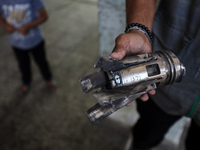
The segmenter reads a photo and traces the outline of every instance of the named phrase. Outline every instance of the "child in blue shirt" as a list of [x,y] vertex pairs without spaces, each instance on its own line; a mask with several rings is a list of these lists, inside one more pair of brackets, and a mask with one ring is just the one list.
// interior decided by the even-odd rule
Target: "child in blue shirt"
[[43,3],[41,0],[0,0],[0,23],[9,35],[9,40],[18,62],[19,67],[22,77],[22,81],[23,85],[18,89],[18,95],[22,97],[27,93],[30,87],[31,79],[30,55],[31,53],[35,61],[39,68],[42,75],[51,91],[56,91],[56,85],[52,79],[52,75],[45,55],[45,43],[41,32],[38,26],[47,20],[48,16]]

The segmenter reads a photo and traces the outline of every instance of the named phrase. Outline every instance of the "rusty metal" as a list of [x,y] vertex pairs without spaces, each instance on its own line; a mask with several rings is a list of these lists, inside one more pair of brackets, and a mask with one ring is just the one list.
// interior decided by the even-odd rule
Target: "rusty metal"
[[174,54],[170,51],[159,51],[152,53],[126,57],[120,61],[118,61],[109,57],[100,57],[100,58],[95,65],[95,68],[99,68],[101,70],[80,79],[81,86],[84,93],[88,93],[95,89],[98,90],[92,94],[97,99],[98,103],[87,111],[87,115],[91,123],[95,124],[99,122],[114,112],[130,103],[134,100],[138,98],[142,95],[153,89],[155,89],[161,86],[172,84],[174,82],[180,82],[183,78],[186,72],[186,70],[184,66]]

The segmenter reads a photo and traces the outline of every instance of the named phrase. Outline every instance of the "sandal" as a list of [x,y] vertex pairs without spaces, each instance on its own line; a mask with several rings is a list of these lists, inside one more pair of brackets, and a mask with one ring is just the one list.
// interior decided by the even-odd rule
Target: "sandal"
[[18,96],[22,98],[23,97],[29,92],[30,86],[31,85],[23,85],[18,89],[17,94]]
[[51,92],[55,92],[57,88],[57,85],[55,81],[53,80],[49,81],[48,80],[47,85],[48,87]]

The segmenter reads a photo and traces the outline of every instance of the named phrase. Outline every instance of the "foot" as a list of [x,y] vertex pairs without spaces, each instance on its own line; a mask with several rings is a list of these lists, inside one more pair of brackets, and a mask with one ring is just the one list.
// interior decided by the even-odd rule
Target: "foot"
[[23,85],[18,89],[17,94],[18,96],[22,98],[23,97],[29,92],[30,86],[31,85]]
[[49,89],[51,92],[55,92],[57,88],[57,85],[55,81],[53,80],[51,80],[47,82],[47,85]]

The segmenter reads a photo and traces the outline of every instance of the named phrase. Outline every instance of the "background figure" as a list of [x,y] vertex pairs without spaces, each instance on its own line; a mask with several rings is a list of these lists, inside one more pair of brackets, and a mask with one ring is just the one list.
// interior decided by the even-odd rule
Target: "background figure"
[[[127,33],[119,35],[116,39],[116,44],[113,51],[110,56],[118,60],[122,59],[125,55],[133,55],[145,53],[149,53],[153,51],[162,50],[170,50],[174,52],[185,66],[187,71],[185,78],[181,83],[175,83],[172,85],[163,87],[157,90],[155,95],[155,90],[148,92],[151,96],[149,101],[149,95],[145,94],[140,98],[144,101],[137,100],[137,109],[140,115],[140,117],[133,129],[133,134],[134,140],[133,145],[134,149],[141,149],[146,150],[156,146],[161,142],[165,134],[168,130],[180,117],[185,116],[191,117],[192,119],[188,134],[186,140],[186,150],[200,150],[200,145],[198,141],[200,134],[200,114],[199,110],[200,104],[199,102],[200,98],[199,91],[200,93],[200,75],[199,71],[200,61],[200,30],[199,26],[200,22],[200,2],[195,0],[186,1],[188,0],[181,1],[177,0],[162,0],[155,15],[156,5],[156,0],[126,0],[127,23],[129,31]],[[153,30],[154,39],[152,49],[151,40],[151,34],[148,33],[148,29]],[[148,34],[145,34],[138,29],[130,28],[136,26]]]
[[52,77],[52,76],[45,54],[45,43],[42,35],[40,30],[38,26],[47,20],[48,16],[43,3],[41,0],[14,0],[16,1],[8,0],[0,0],[0,23],[9,35],[10,43],[13,50],[15,54],[22,77],[22,86],[18,90],[18,96],[22,97],[29,91],[31,82],[31,74],[30,55],[31,53],[44,79],[47,83],[48,87],[52,92],[56,90],[56,86],[55,82]]

